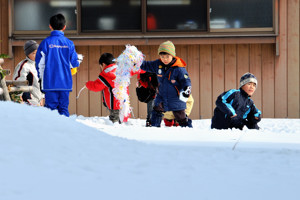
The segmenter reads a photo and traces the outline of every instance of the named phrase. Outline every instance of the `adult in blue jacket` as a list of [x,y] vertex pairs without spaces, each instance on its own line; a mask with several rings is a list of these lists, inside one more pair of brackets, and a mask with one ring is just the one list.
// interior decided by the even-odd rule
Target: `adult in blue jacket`
[[71,68],[75,68],[79,66],[80,62],[74,46],[73,42],[64,36],[64,31],[66,27],[66,22],[65,18],[62,14],[58,14],[51,17],[49,26],[51,30],[50,36],[43,40],[39,46],[36,56],[36,68],[38,72],[38,75],[41,80],[41,89],[45,94],[45,107],[49,108],[52,110],[57,110],[62,115],[69,116],[68,105],[69,107],[69,94],[72,90],[72,79]]
[[253,101],[250,97],[252,96],[256,89],[257,85],[257,80],[255,76],[250,73],[246,73],[241,77],[240,82],[240,87],[238,90],[234,89],[227,91],[223,93],[218,97],[216,102],[216,106],[212,120],[211,128],[222,129],[237,128],[242,130],[245,125],[250,129],[259,129],[257,124],[261,119],[261,111],[257,109]]
[[154,61],[144,61],[142,65],[141,64],[141,69],[145,71],[157,74],[158,84],[158,91],[157,95],[155,99],[154,107],[152,112],[151,123],[152,126],[160,127],[161,122],[163,114],[163,112],[172,111],[174,115],[176,120],[181,127],[192,127],[192,121],[187,116],[185,112],[186,106],[186,102],[191,93],[191,81],[188,75],[186,68],[186,63],[180,58],[176,56],[174,44],[170,41],[166,41],[159,46],[158,50],[158,54],[161,58]]

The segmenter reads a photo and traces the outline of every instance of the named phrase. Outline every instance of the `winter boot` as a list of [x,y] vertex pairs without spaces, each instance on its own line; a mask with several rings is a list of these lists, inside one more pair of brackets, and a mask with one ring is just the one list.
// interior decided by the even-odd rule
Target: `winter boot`
[[186,127],[193,128],[192,125],[192,120],[188,118],[185,119],[185,120],[178,122],[181,127]]
[[147,118],[146,123],[146,127],[151,127],[152,126],[151,123],[150,119]]
[[171,120],[164,118],[164,122],[166,127],[172,127],[174,124],[174,120]]

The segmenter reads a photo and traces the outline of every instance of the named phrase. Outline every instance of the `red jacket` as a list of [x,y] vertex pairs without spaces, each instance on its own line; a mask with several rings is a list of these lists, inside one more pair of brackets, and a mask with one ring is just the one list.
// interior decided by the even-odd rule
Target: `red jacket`
[[103,70],[99,75],[98,79],[94,81],[89,81],[86,83],[86,87],[90,90],[96,92],[102,91],[103,102],[106,107],[113,110],[119,110],[120,108],[120,103],[118,99],[116,99],[112,91],[115,86],[115,84],[113,80],[116,78],[116,71],[117,65],[113,64],[109,64],[111,65],[106,66]]

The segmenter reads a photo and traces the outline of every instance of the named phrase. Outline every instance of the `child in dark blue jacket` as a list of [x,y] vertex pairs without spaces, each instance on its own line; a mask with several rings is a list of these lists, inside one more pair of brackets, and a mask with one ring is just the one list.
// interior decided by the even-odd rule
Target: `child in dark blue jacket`
[[142,65],[141,64],[141,69],[145,71],[157,74],[158,84],[158,91],[157,95],[155,99],[154,105],[151,117],[151,125],[156,127],[160,127],[163,115],[163,112],[172,111],[174,115],[176,120],[181,127],[192,127],[192,121],[187,116],[185,112],[186,106],[186,102],[191,93],[191,81],[186,70],[186,64],[180,57],[176,57],[175,48],[174,44],[170,41],[166,41],[159,46],[158,50],[158,54],[160,58],[154,61],[144,61]]
[[256,108],[253,102],[250,98],[256,90],[257,85],[257,81],[256,77],[252,74],[248,72],[241,77],[240,82],[240,86],[238,90],[233,89],[223,93],[218,97],[216,102],[216,106],[212,120],[211,128],[221,129],[236,128],[242,130],[245,125],[250,129],[259,129],[257,124],[261,119],[261,111]]

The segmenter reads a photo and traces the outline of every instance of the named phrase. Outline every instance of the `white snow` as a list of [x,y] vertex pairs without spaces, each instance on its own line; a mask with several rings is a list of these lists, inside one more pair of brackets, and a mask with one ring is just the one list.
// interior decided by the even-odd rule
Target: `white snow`
[[34,107],[8,102],[0,102],[0,200],[80,200],[155,200],[255,200],[300,200],[300,119],[263,119],[260,123],[261,130],[210,130],[210,120],[193,120],[193,128],[168,127],[154,128],[145,127],[145,119],[131,119],[125,124],[112,124],[107,117],[86,117],[73,115],[68,118],[42,107]]

